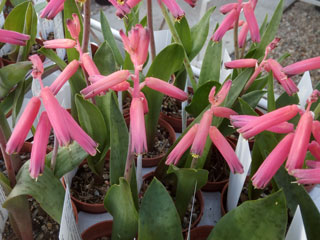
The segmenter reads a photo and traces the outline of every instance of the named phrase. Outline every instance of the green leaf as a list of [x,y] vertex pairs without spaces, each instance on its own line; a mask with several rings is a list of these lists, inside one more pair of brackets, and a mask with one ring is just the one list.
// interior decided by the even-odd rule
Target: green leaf
[[154,178],[144,195],[139,213],[139,230],[138,234],[140,240],[161,240],[165,239],[170,240],[174,240],[183,239],[182,235],[181,224],[177,211],[171,197],[164,186],[155,178]]
[[25,62],[21,62],[14,64],[13,64],[0,68],[0,99],[5,97],[17,83],[24,80],[25,76],[29,70],[30,70],[32,65],[29,61]]
[[121,66],[123,65],[124,61],[122,56],[118,48],[115,40],[111,31],[111,29],[106,17],[101,9],[100,14],[100,18],[102,33],[105,41],[107,41],[113,52],[113,53],[118,65]]
[[176,21],[174,25],[179,36],[181,40],[183,46],[187,54],[189,55],[192,49],[192,44],[193,46],[189,25],[185,16],[180,21]]
[[198,55],[198,54],[202,48],[207,38],[209,31],[210,16],[212,14],[216,7],[215,6],[210,8],[209,8],[198,23],[191,28],[192,47],[191,52],[189,55],[189,60],[191,61],[194,57]]
[[200,190],[208,181],[208,171],[203,169],[183,168],[180,169],[171,164],[169,167],[168,174],[173,173],[177,176],[177,186],[175,203],[176,207],[181,219],[184,217],[191,199],[194,193],[195,186],[196,184],[196,191]]
[[208,81],[211,80],[219,82],[220,74],[221,63],[222,49],[222,41],[218,42],[209,41],[204,58],[202,64],[199,80],[198,85],[199,87]]
[[94,61],[102,76],[103,75],[108,75],[116,71],[115,59],[111,48],[110,47],[107,41],[104,41],[98,49],[94,56]]
[[136,235],[138,228],[138,215],[132,196],[130,186],[124,178],[120,178],[119,185],[115,184],[110,187],[105,197],[104,202],[105,207],[110,213],[113,217],[112,236],[112,240],[117,239],[133,239]]
[[185,109],[186,109],[186,111],[194,117],[196,117],[202,112],[204,108],[208,106],[209,102],[208,100],[208,96],[213,86],[217,87],[216,88],[216,92],[220,89],[220,85],[219,82],[215,81],[208,81],[197,89],[193,96],[192,101]]
[[[68,19],[72,19],[72,15],[73,13],[77,14],[80,22],[80,32],[79,36],[80,46],[82,42],[83,29],[82,18],[82,17],[77,6],[77,4],[75,0],[65,0],[64,5],[64,9],[63,14],[64,12],[64,18],[63,16],[64,22],[65,38],[70,39],[72,39],[66,23]],[[79,55],[78,51],[74,48],[68,48],[70,49],[65,49],[67,50],[68,62],[70,63],[71,61],[75,59],[77,60],[79,59]]]
[[275,100],[274,91],[273,76],[271,71],[268,76],[268,112],[270,112],[276,109],[276,105]]
[[247,93],[241,97],[243,100],[247,102],[250,106],[250,107],[254,109],[258,104],[261,98],[265,95],[266,91],[260,90],[254,90],[256,91],[252,91],[248,93]]
[[[182,46],[178,44],[171,44],[161,51],[156,57],[151,65],[147,74],[147,77],[153,77],[158,78],[167,82],[172,74],[181,68],[184,57],[184,51]],[[145,87],[143,90],[148,102],[149,110],[148,114],[145,117],[148,143],[148,147],[151,143],[155,134],[157,124],[160,113],[161,106],[163,97],[163,94],[149,88]]]
[[[74,169],[75,167],[80,165],[80,164],[88,155],[81,147],[78,143],[74,142],[67,147],[60,147],[57,155],[55,168],[54,170],[54,174],[57,179],[61,178],[67,173]],[[50,167],[51,155],[52,157],[52,152],[50,152],[46,157],[46,165]]]
[[239,101],[241,109],[241,114],[246,115],[257,115],[254,110],[248,103],[241,98],[239,98]]
[[124,174],[127,156],[129,141],[129,136],[128,129],[122,114],[119,109],[117,99],[114,92],[108,94],[108,100],[107,109],[109,117],[109,129],[113,129],[110,132],[110,180],[111,184],[119,184],[119,178],[123,176]]
[[91,156],[87,159],[90,169],[99,175],[102,175],[103,171],[104,159],[107,150],[104,150],[108,140],[107,129],[103,116],[98,107],[89,101],[84,99],[82,96],[77,94],[75,99],[75,103],[77,107],[78,116],[80,124],[84,131],[93,139],[98,143],[98,148],[100,152],[93,156]]
[[14,92],[15,92],[13,105],[12,112],[12,127],[14,127],[16,122],[16,119],[20,111],[24,98],[25,86],[24,88],[25,82],[23,81],[18,83],[17,87]]
[[3,207],[10,209],[14,208],[16,199],[22,195],[31,196],[40,204],[41,208],[47,212],[56,222],[60,223],[62,213],[64,198],[65,191],[59,179],[54,176],[52,171],[47,167],[45,166],[43,174],[39,176],[37,180],[32,179],[29,174],[29,161],[22,166],[17,176],[17,183],[10,193],[6,201],[4,202]]
[[297,104],[299,103],[299,99],[297,94],[292,95],[294,96],[289,96],[285,91],[284,93],[280,95],[276,101],[276,107],[277,109],[291,104]]
[[259,44],[254,55],[254,58],[258,59],[259,58],[263,55],[267,46],[275,37],[278,30],[279,25],[282,17],[283,9],[283,0],[280,0],[278,5],[270,21],[266,30],[262,36]]
[[208,238],[208,240],[232,239],[245,240],[257,239],[270,240],[284,239],[286,230],[287,220],[287,214],[285,197],[283,192],[281,190],[265,198],[253,201],[247,201],[242,204],[225,215],[214,228]]
[[15,31],[26,34],[30,36],[30,38],[27,42],[26,46],[21,46],[17,47],[18,51],[18,60],[23,61],[27,59],[31,50],[32,45],[35,41],[35,39],[37,32],[37,16],[35,11],[31,2],[27,1],[20,4],[15,7],[10,13],[6,19],[4,25],[4,29]]

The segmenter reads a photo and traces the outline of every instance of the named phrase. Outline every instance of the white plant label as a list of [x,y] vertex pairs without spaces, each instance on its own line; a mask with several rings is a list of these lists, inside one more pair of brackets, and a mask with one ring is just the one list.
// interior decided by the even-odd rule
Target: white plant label
[[238,141],[236,149],[236,154],[238,157],[240,161],[243,166],[244,172],[241,174],[237,173],[237,174],[230,173],[229,183],[227,197],[227,207],[228,211],[233,210],[231,209],[236,208],[240,197],[241,192],[243,187],[252,161],[251,156],[249,145],[247,140],[245,139],[240,135],[239,136]]
[[5,21],[4,16],[2,11],[0,14],[0,28],[2,28],[2,26],[3,26]]
[[300,206],[298,205],[294,216],[290,226],[287,234],[285,240],[307,240],[306,234],[305,230],[301,213],[300,208]]
[[60,227],[59,238],[61,240],[81,240],[81,238],[75,219],[71,202],[69,184],[66,185],[66,190],[62,215]]
[[2,205],[5,201],[6,200],[6,196],[1,185],[0,186],[0,240],[2,240],[2,234],[4,230],[6,221],[7,221],[8,217],[8,213],[6,209],[2,207]]
[[224,67],[224,63],[227,62],[231,61],[230,55],[229,54],[226,48],[225,48],[223,53],[221,70],[220,71],[220,76],[219,83],[223,83],[227,77],[231,74],[232,74],[232,70],[231,69],[227,69]]
[[299,103],[300,107],[305,108],[306,102],[309,97],[312,93],[313,92],[312,83],[309,71],[308,71],[304,73],[303,76],[300,81],[297,87],[299,88],[298,96],[300,101]]
[[[55,39],[64,39],[63,19],[62,14],[61,12],[57,14],[53,21],[54,21],[54,33]],[[57,55],[60,57],[58,58],[64,59],[66,52],[66,50],[64,49],[58,48],[60,49],[56,49]]]

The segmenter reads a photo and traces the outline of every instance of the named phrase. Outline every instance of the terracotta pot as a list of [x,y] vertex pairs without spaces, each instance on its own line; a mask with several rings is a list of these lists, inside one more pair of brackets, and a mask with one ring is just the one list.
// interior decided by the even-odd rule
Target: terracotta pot
[[[81,211],[89,213],[103,213],[107,212],[105,208],[103,203],[87,203],[80,200],[70,194],[71,196],[71,198],[75,205],[78,211]],[[63,177],[62,182],[62,183],[65,189],[66,189],[66,185]],[[86,162],[86,160],[85,160],[80,164],[79,168],[83,166]]]
[[[200,212],[197,218],[191,225],[191,229],[195,228],[197,226],[201,219],[203,215],[204,207],[204,203],[203,196],[201,192],[202,191],[197,191],[195,196],[199,202],[200,204]],[[156,172],[151,172],[143,176],[143,180],[151,182],[154,176],[154,173]],[[188,232],[188,228],[184,229],[181,231],[184,233]]]
[[[212,182],[214,181],[208,181],[201,189],[202,191],[211,192],[221,192],[224,186],[228,183],[229,179],[229,176],[224,179],[220,180],[222,181],[218,181]],[[225,161],[223,157],[215,147],[213,144],[212,148],[213,146],[216,150],[215,153],[218,154],[220,154],[220,156],[218,159],[218,161]],[[236,144],[234,144],[231,140],[227,138],[227,139],[229,143],[232,147],[234,149],[236,148]],[[227,163],[226,166],[227,167],[228,167]],[[211,159],[210,159],[211,161],[213,160]]]
[[[195,228],[190,231],[190,240],[206,240],[210,234],[214,226],[210,226],[206,225],[204,226],[199,226]],[[185,239],[187,240],[187,233]]]
[[111,237],[112,231],[112,227],[113,221],[111,220],[105,220],[107,221],[100,222],[93,225],[84,231],[81,236],[83,240],[96,240],[97,238],[106,237]]
[[[159,125],[167,130],[169,134],[169,142],[171,145],[175,142],[176,138],[176,135],[174,130],[171,125],[164,120],[160,117],[158,121],[158,123]],[[147,157],[142,158],[142,166],[147,168],[157,166],[158,164],[161,160],[166,154],[167,153],[164,153],[160,155],[155,157],[149,158],[145,158]],[[124,118],[128,126],[130,122],[130,120],[129,116],[128,118]]]
[[227,182],[223,188],[221,193],[220,200],[221,215],[224,216],[227,212],[226,208],[227,192],[229,182]]
[[72,207],[75,219],[76,223],[78,223],[78,212],[76,206],[72,200],[71,201]]

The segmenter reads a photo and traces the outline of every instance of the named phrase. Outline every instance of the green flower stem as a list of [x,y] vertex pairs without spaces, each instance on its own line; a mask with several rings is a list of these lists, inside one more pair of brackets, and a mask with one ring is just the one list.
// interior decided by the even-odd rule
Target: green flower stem
[[[170,17],[168,13],[168,12],[163,4],[161,4],[161,10],[166,22],[167,22],[169,28],[173,37],[174,41],[182,45],[183,46],[182,42],[178,34]],[[193,73],[189,59],[185,50],[184,51],[184,56],[185,54],[184,61],[184,65],[186,69],[187,73],[189,77],[194,91],[196,91],[197,88],[197,84]]]

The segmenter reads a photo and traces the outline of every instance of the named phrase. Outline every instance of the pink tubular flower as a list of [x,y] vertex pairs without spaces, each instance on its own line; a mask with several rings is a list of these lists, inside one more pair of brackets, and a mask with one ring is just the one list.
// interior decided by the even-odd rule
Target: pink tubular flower
[[185,2],[189,4],[192,8],[195,7],[197,0],[184,0]]
[[176,165],[184,153],[191,145],[194,139],[198,129],[199,125],[200,124],[194,124],[189,130],[182,138],[172,151],[169,154],[165,163],[168,165],[172,164]]
[[140,98],[135,98],[135,96],[132,100],[130,108],[130,133],[132,146],[131,147],[131,152],[135,152],[137,154],[141,154],[145,152],[147,152],[147,147],[146,134],[144,118],[144,111],[143,100]]
[[13,31],[0,29],[0,42],[7,43],[11,44],[24,46],[26,45],[26,41],[30,39],[30,36],[28,35]]
[[237,113],[233,110],[229,108],[223,107],[214,107],[210,110],[212,110],[213,114],[214,115],[218,117],[224,118],[228,118],[229,119],[231,115],[237,115]]
[[185,14],[184,12],[177,3],[176,0],[158,0],[158,2],[161,6],[162,3],[164,3],[171,13],[176,20],[178,21],[182,18],[183,18]]
[[[127,70],[120,70],[109,75],[98,81],[91,81],[94,82],[94,83],[85,88],[81,91],[81,95],[82,93],[86,99],[91,98],[101,93],[118,84],[127,80],[130,74],[131,73]],[[88,79],[95,79],[96,76],[93,76]]]
[[224,35],[232,25],[237,19],[238,16],[237,9],[232,9],[229,13],[224,19],[221,23],[221,24],[215,32],[211,39],[212,40],[217,42],[221,40]]
[[313,141],[309,144],[308,149],[313,156],[319,161],[320,161],[320,145],[317,141]]
[[43,64],[40,58],[37,54],[36,54],[29,56],[29,58],[33,65],[32,73],[31,73],[33,77],[33,78],[38,79],[40,79],[44,71]]
[[[238,130],[239,134],[240,132],[244,138],[248,139],[260,133],[261,132],[281,123],[287,121],[295,116],[300,110],[297,105],[289,105],[268,113],[262,116],[260,116],[255,119],[254,119],[239,129]],[[233,116],[231,116],[231,121],[233,118]]]
[[286,163],[286,167],[289,173],[290,173],[295,169],[302,168],[307,151],[308,147],[309,140],[310,140],[313,117],[313,113],[307,110],[301,117],[297,126],[295,136],[289,154],[288,159]]
[[277,80],[283,87],[285,91],[286,91],[288,95],[291,95],[299,91],[299,90],[293,81],[284,74],[282,70],[282,66],[276,61],[272,59],[268,59],[267,62],[269,66],[273,73],[273,75]]
[[191,149],[192,156],[195,158],[197,158],[202,155],[206,141],[212,121],[212,118],[213,116],[209,109],[203,115],[199,125],[198,130],[195,136]]
[[[231,122],[234,127],[239,128],[244,126],[254,119],[258,118],[258,116],[246,115],[233,115],[229,118],[231,118]],[[294,126],[292,123],[286,122],[281,122],[283,123],[278,124],[267,129],[265,130],[270,131],[276,133],[282,133],[282,134],[291,132],[294,130]]]
[[70,39],[53,39],[55,40],[50,40],[42,42],[44,43],[44,47],[47,48],[51,49],[62,48],[66,49],[73,48],[76,46],[76,42],[74,40]]
[[97,67],[88,53],[83,53],[80,58],[82,67],[83,67],[88,74],[89,76],[100,75],[100,73]]
[[215,96],[215,87],[212,88],[209,94],[208,100],[212,105],[213,106],[218,106],[222,104],[226,97],[231,87],[232,83],[232,81],[231,80],[227,80],[222,86],[217,94]]
[[77,60],[74,60],[68,64],[62,72],[50,86],[50,89],[55,96],[58,92],[59,92],[62,87],[76,72],[79,66],[79,64]]
[[257,66],[258,61],[255,59],[238,59],[240,60],[235,60],[228,62],[225,63],[225,67],[228,69],[241,68],[249,68]]
[[154,90],[158,91],[171,97],[173,97],[182,101],[183,101],[187,100],[188,96],[188,94],[180,89],[160,79],[151,77],[147,77],[144,82],[145,82],[145,85]]
[[319,184],[320,182],[320,168],[316,168],[314,169],[296,169],[292,171],[293,176],[294,176],[298,179],[298,183],[303,184]]
[[31,178],[36,178],[43,172],[44,168],[46,151],[50,133],[51,129],[50,121],[49,120],[46,111],[42,112],[35,134],[32,148],[30,160],[29,170]]
[[72,38],[76,40],[79,38],[80,30],[81,32],[81,27],[78,15],[75,13],[73,13],[72,16],[72,21],[71,19],[67,19],[67,27]]
[[231,172],[236,173],[243,173],[243,167],[235,153],[231,146],[220,132],[215,126],[211,126],[209,132],[210,137],[213,143],[217,148],[228,164],[231,171]]
[[312,126],[312,133],[317,142],[320,144],[320,122],[316,120],[317,121],[313,121]]
[[306,161],[306,165],[310,168],[320,168],[320,161],[316,161],[308,160]]
[[247,21],[248,26],[250,31],[251,39],[254,42],[260,42],[260,34],[258,24],[256,18],[254,14],[254,9],[251,3],[249,2],[244,4],[243,5],[243,9],[245,17]]
[[252,178],[253,185],[257,188],[265,188],[269,182],[284,162],[288,156],[290,149],[292,143],[294,138],[294,133],[289,133],[288,135],[284,137],[263,162],[257,171]]
[[14,129],[6,147],[6,152],[9,154],[15,153],[20,151],[27,136],[28,132],[29,132],[36,117],[40,108],[41,102],[39,98],[38,97],[34,97],[32,98],[31,98],[26,107]]
[[71,141],[73,139],[78,142],[81,147],[87,152],[91,155],[96,155],[96,150],[97,144],[85,133],[66,110],[60,106],[57,100],[52,93],[48,87],[44,87],[41,91],[41,97],[43,101],[44,106],[46,110],[51,124],[60,146],[67,146]]
[[244,47],[247,36],[249,29],[248,23],[246,22],[245,22],[242,27],[239,34],[238,39],[238,45],[241,49],[242,48]]
[[289,76],[291,76],[303,73],[310,70],[319,69],[320,67],[320,56],[316,57],[300,61],[293,64],[287,66],[283,68],[283,72]]
[[107,0],[117,9],[116,14],[119,18],[122,18],[129,13],[130,13],[131,9],[130,7],[125,0]]
[[59,12],[63,10],[63,8],[65,0],[51,0],[43,10],[40,15],[41,18],[53,19]]
[[141,0],[127,0],[126,3],[131,9],[137,5],[137,4],[141,2]]
[[150,35],[149,31],[139,24],[137,24],[129,33],[127,37],[124,32],[120,29],[120,35],[122,39],[125,49],[130,55],[130,57],[135,67],[141,71],[142,67],[146,60],[148,55],[148,48],[150,39]]
[[232,10],[236,8],[237,8],[238,4],[239,3],[227,3],[229,4],[222,5],[219,10],[222,14],[226,14],[230,12]]

